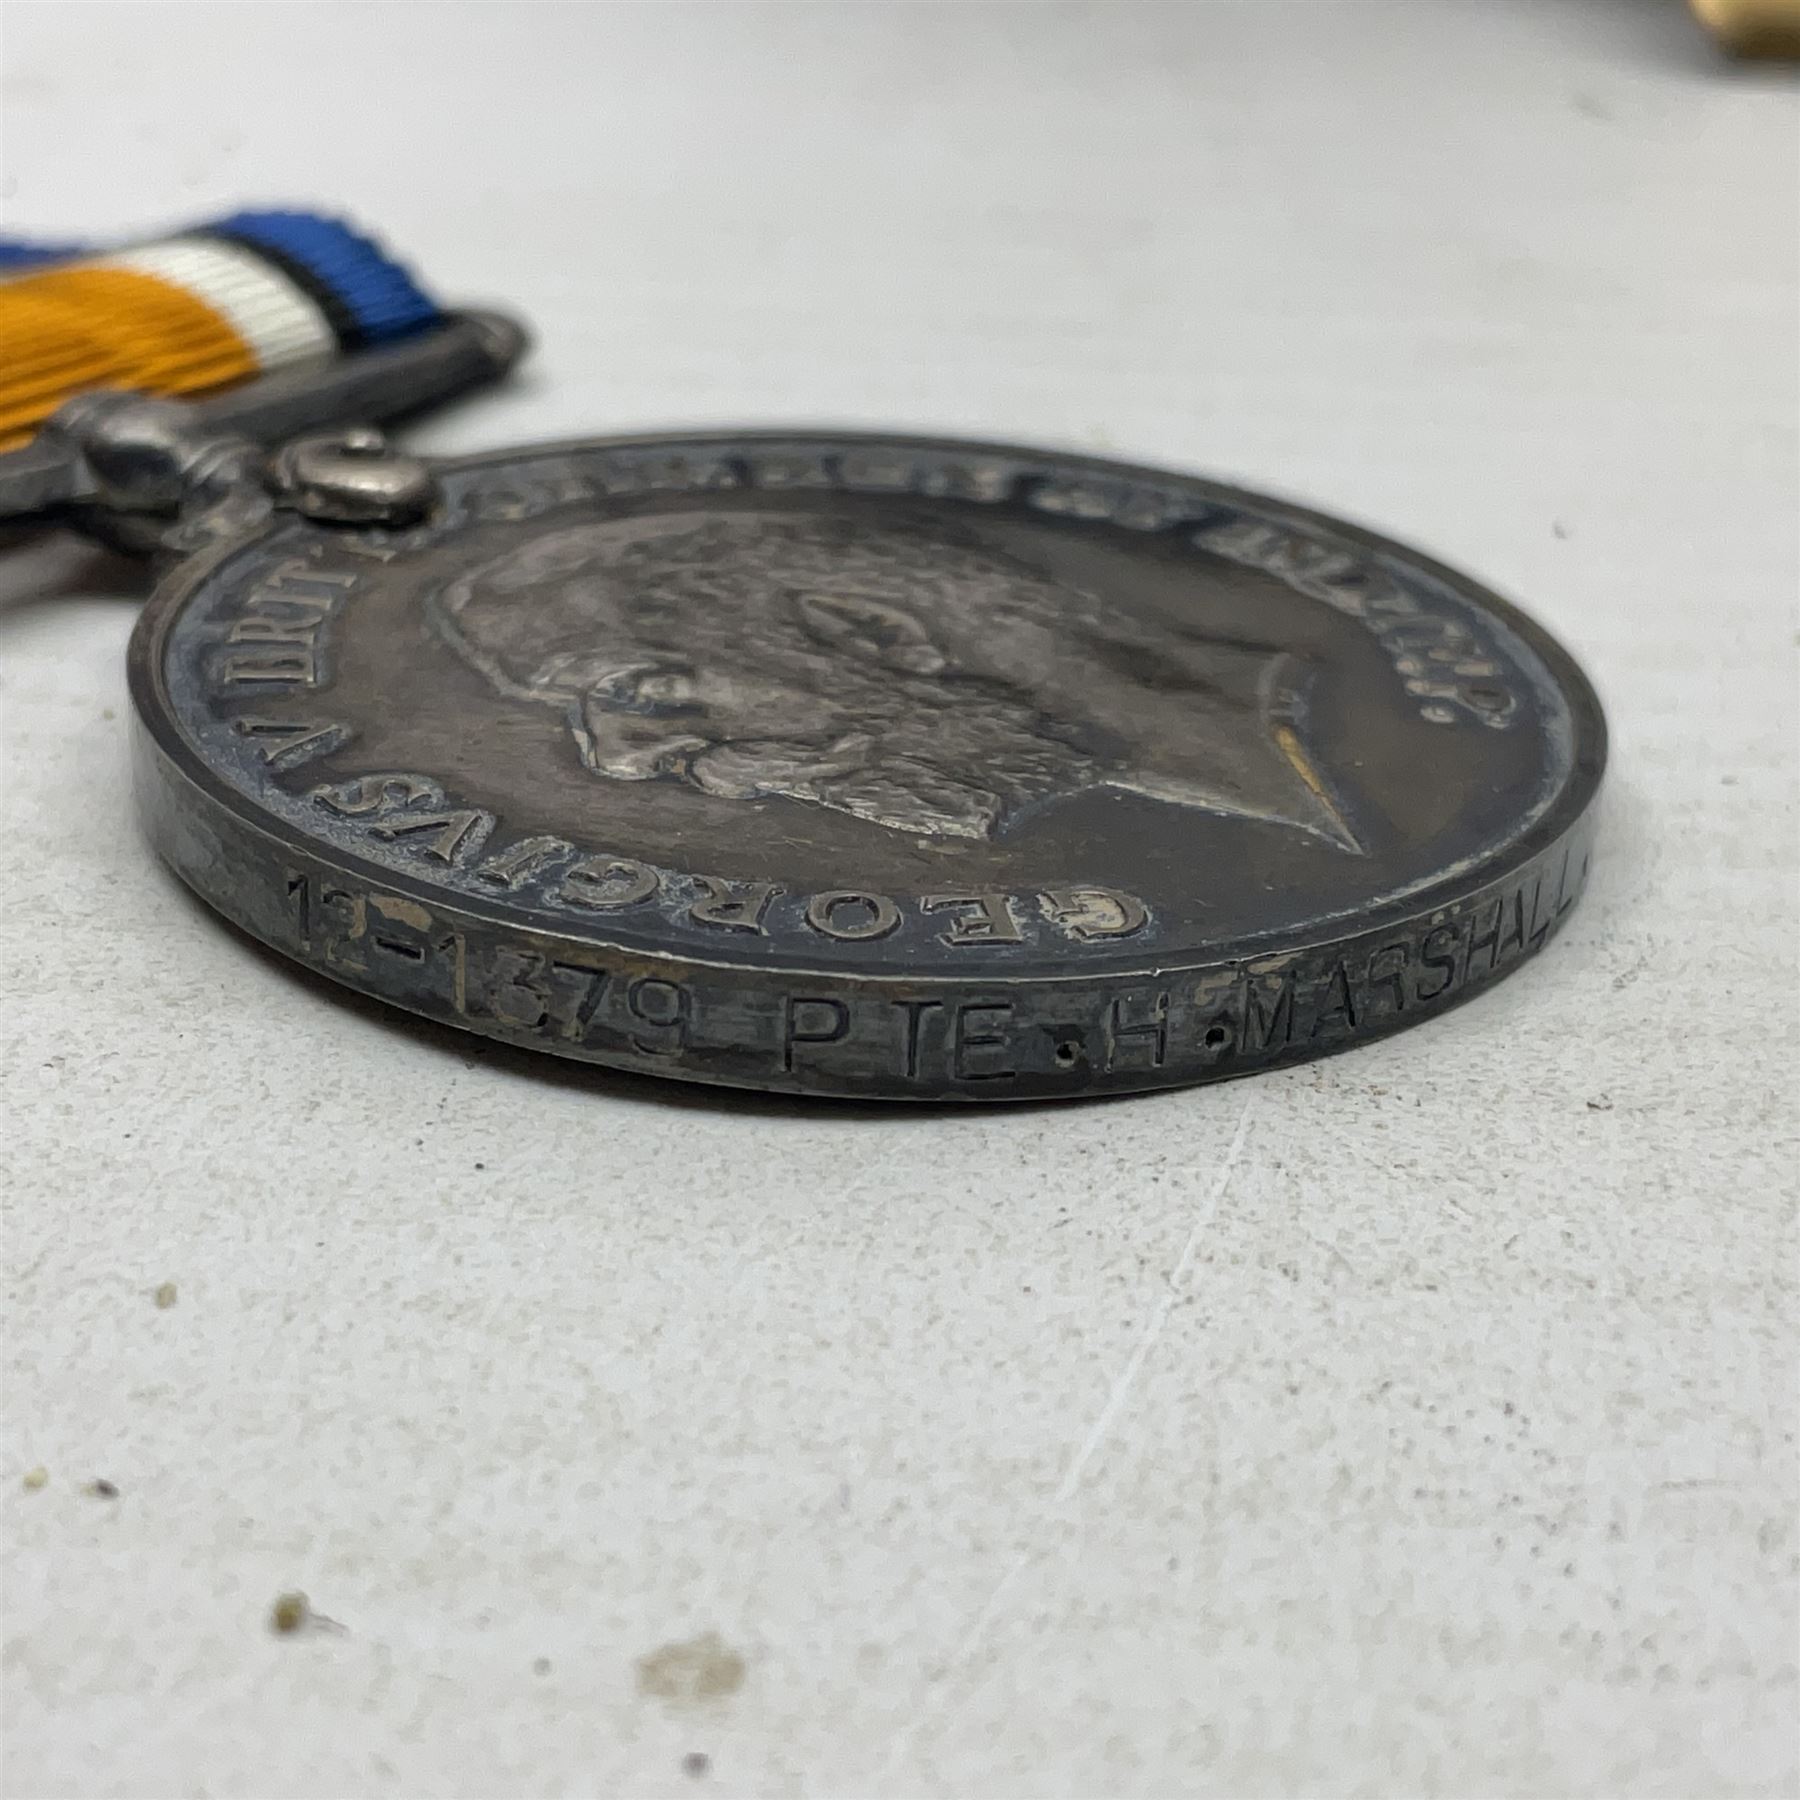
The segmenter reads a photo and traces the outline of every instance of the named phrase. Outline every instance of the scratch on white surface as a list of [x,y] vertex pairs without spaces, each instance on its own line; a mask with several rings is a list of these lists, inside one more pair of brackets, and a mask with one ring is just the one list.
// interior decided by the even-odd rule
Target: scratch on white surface
[[1104,1444],[1150,1352],[1163,1331],[1204,1233],[1213,1221],[1243,1150],[1254,1100],[1253,1092],[1242,1105],[1226,1155],[1204,1200],[1197,1210],[1179,1256],[1166,1278],[1163,1293],[1112,1388],[1108,1399],[1073,1459],[1057,1492],[1057,1501],[1062,1504],[1074,1496],[1091,1461]]
[[[1055,1506],[1064,1506],[1075,1496],[1087,1470],[1107,1440],[1151,1352],[1163,1332],[1205,1234],[1213,1222],[1244,1150],[1255,1094],[1251,1092],[1242,1105],[1226,1153],[1205,1196],[1197,1208],[1179,1254],[1164,1279],[1164,1290],[1112,1385],[1106,1401],[1074,1455],[1055,1494]],[[891,1741],[884,1762],[890,1768],[909,1751],[928,1722],[946,1714],[945,1704],[953,1689],[948,1677],[973,1656],[1016,1581],[1049,1548],[1047,1532],[1017,1557],[996,1582],[948,1659],[938,1671],[930,1695],[907,1726]],[[966,1684],[958,1691],[967,1698]]]
[[1325,1253],[1352,1278],[1356,1278],[1359,1272],[1356,1266],[1344,1252],[1336,1240],[1309,1229],[1304,1234],[1312,1244]]

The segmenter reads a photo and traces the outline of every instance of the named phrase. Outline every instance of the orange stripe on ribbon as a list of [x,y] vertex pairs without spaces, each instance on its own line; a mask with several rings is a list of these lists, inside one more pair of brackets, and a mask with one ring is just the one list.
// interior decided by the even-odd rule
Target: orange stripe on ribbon
[[258,372],[257,356],[225,317],[194,295],[155,276],[100,264],[77,263],[0,281],[0,452],[23,442],[59,405],[81,391],[104,386],[173,394],[197,392],[243,380]]

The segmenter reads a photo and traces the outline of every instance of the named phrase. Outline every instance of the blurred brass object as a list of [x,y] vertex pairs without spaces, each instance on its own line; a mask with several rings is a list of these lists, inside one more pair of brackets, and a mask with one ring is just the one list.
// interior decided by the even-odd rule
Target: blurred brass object
[[1689,0],[1694,14],[1728,51],[1739,56],[1800,60],[1800,0]]

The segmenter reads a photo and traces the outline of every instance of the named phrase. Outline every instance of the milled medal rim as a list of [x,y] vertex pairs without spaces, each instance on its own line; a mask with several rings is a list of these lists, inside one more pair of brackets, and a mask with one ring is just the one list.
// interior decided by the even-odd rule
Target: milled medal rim
[[[672,430],[569,439],[431,459],[435,474],[457,475],[594,452],[739,445],[844,448],[879,446],[930,453],[1014,458],[1130,479],[1186,485],[1211,501],[1276,512],[1404,563],[1497,619],[1539,659],[1569,710],[1569,766],[1560,788],[1521,830],[1492,848],[1427,877],[1418,886],[1365,908],[1348,907],[1298,928],[1282,927],[1153,952],[1126,948],[1083,959],[1079,971],[1052,972],[1030,965],[997,968],[973,958],[955,971],[831,965],[778,953],[755,963],[758,974],[922,988],[964,989],[977,977],[1004,984],[1056,985],[1151,968],[1165,974],[1208,971],[1260,956],[1306,955],[1414,919],[1503,881],[1570,834],[1590,811],[1603,783],[1609,736],[1598,694],[1574,656],[1537,619],[1465,573],[1382,533],[1278,495],[1166,467],[1037,446],[952,437],[798,425],[781,428]],[[445,889],[410,873],[305,834],[284,835],[250,796],[212,767],[181,725],[166,684],[165,655],[169,633],[185,607],[219,568],[298,523],[278,511],[254,528],[182,561],[157,584],[135,627],[128,651],[128,686],[139,723],[168,767],[230,816],[234,825],[276,846],[303,846],[307,855],[385,891],[415,899],[438,914],[467,917],[608,956],[693,968],[739,970],[743,962],[656,941],[615,936],[572,919],[548,921],[499,901]],[[328,538],[335,528],[316,524],[311,529]]]

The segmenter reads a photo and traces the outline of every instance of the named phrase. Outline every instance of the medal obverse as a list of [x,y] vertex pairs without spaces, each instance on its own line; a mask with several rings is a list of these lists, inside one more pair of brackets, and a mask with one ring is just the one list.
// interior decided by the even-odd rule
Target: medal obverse
[[929,1100],[1071,1097],[1223,1078],[1308,1058],[1432,1018],[1516,967],[1554,934],[1582,891],[1605,745],[1599,706],[1579,669],[1540,628],[1465,578],[1386,540],[1281,502],[1179,475],[1005,447],[851,435],[774,434],[609,440],[433,464],[434,500],[416,525],[357,525],[267,509],[173,570],[141,619],[130,653],[139,796],[153,842],[197,893],[254,936],[333,979],[443,1022],[558,1055],[659,1075],[783,1091]]

